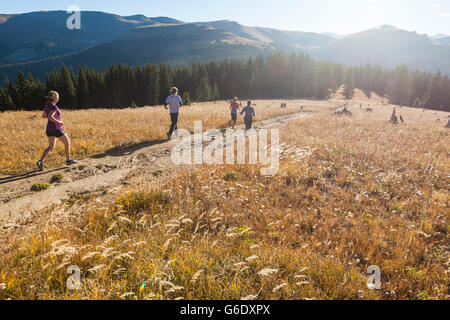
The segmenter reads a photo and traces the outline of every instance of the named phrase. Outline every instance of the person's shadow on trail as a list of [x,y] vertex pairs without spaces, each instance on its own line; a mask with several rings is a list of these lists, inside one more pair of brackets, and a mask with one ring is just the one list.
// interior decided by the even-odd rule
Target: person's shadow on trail
[[156,145],[161,144],[168,142],[170,141],[168,140],[154,140],[156,141],[151,141],[143,142],[138,144],[122,147],[117,147],[109,150],[102,154],[92,156],[91,158],[96,159],[101,159],[109,156],[112,157],[118,157],[127,156],[132,154],[142,149]]
[[[150,141],[144,142],[134,145],[123,147],[119,147],[109,150],[102,154],[92,156],[91,158],[96,159],[100,159],[104,158],[108,156],[113,157],[120,157],[130,155],[142,149],[152,146],[168,142],[168,140],[157,140],[155,141]],[[23,180],[43,175],[50,173],[64,170],[70,167],[64,167],[55,169],[42,171],[36,170],[21,174],[17,175],[4,177],[0,178],[0,185],[9,183],[11,182]]]
[[64,170],[68,168],[69,167],[64,167],[55,169],[52,170],[48,170],[44,171],[36,170],[18,175],[13,176],[9,176],[0,178],[0,185],[9,183],[11,182],[23,180],[38,176],[44,175],[50,173]]

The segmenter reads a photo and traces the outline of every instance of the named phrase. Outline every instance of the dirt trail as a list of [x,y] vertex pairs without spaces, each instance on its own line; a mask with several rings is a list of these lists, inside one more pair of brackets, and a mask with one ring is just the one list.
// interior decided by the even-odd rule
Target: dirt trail
[[[35,213],[51,206],[60,204],[68,200],[73,196],[102,190],[107,190],[124,183],[130,176],[143,175],[153,176],[161,170],[163,171],[175,166],[171,159],[171,151],[177,142],[171,141],[154,141],[112,151],[105,154],[82,160],[74,167],[64,167],[43,172],[34,172],[12,177],[0,178],[0,227],[7,228],[32,220]],[[254,129],[280,127],[293,120],[309,117],[310,113],[304,112],[274,118],[254,123]],[[32,192],[31,187],[36,184],[50,184],[48,189],[38,192]],[[60,182],[51,184],[51,179],[57,174],[61,174],[62,178]]]

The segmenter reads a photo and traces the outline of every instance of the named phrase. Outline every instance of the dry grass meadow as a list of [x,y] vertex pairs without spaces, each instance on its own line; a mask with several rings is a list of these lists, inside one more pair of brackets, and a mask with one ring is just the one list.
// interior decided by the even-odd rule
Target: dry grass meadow
[[[331,117],[330,103],[321,108],[309,119],[294,121],[281,130],[282,156],[279,173],[273,177],[262,177],[257,166],[196,166],[169,173],[171,178],[156,182],[150,178],[140,185],[128,186],[120,191],[103,195],[86,195],[81,199],[41,213],[42,218],[24,231],[11,233],[0,259],[0,299],[439,299],[448,300],[450,283],[449,132],[443,121],[436,122],[437,117],[446,118],[449,114],[403,108],[401,112],[407,123],[396,127],[387,123],[393,107],[375,107],[371,114],[359,109],[358,101],[352,118]],[[160,110],[143,110],[65,112],[64,116],[75,143],[73,148],[79,156],[84,145],[88,154],[103,151],[114,146],[139,140],[163,138],[167,125],[166,115]],[[43,123],[25,121],[30,113],[1,114],[2,137],[18,137],[2,149],[12,153],[0,162],[3,171],[22,169],[21,160],[31,165],[45,144],[41,132]],[[82,273],[82,290],[70,291],[66,286],[68,265],[79,265]],[[378,265],[382,273],[382,290],[367,289],[367,267]],[[215,105],[196,106],[193,112],[185,112],[185,121],[190,121]],[[209,118],[211,126],[228,121],[227,110]],[[117,129],[110,137],[105,132],[105,123]],[[137,114],[143,116],[138,120],[132,118]],[[122,129],[132,122],[132,128]]]
[[[99,154],[118,147],[128,146],[146,141],[156,141],[167,138],[167,132],[170,126],[170,120],[169,113],[162,107],[116,110],[98,109],[75,111],[68,111],[62,110],[62,118],[66,124],[64,128],[71,138],[73,155],[77,159]],[[0,175],[18,174],[35,169],[35,164],[49,144],[45,133],[46,120],[40,118],[42,112],[5,112],[0,114]],[[224,101],[219,102],[194,104],[189,107],[184,107],[180,116],[180,126],[192,130],[194,121],[201,120],[205,129],[227,127],[230,117],[229,104]],[[292,104],[286,109],[274,108],[275,101],[254,101],[257,115],[256,121],[275,117],[284,114],[299,112],[300,100]],[[65,158],[62,144],[58,142],[56,154],[50,155],[47,161],[48,167],[54,167],[63,162]],[[243,123],[242,117],[238,120]]]

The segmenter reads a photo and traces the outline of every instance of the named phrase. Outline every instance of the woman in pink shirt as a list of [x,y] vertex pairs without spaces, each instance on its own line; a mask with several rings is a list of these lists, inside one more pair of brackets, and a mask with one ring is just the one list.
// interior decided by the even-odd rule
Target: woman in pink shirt
[[70,141],[68,136],[62,128],[64,124],[61,120],[61,112],[56,104],[59,100],[59,94],[55,91],[51,91],[48,96],[46,96],[47,101],[42,116],[43,119],[48,119],[46,130],[46,134],[48,138],[49,142],[49,146],[44,152],[41,159],[36,163],[40,170],[45,170],[44,162],[49,154],[56,146],[57,138],[65,145],[66,165],[72,165],[78,162],[70,158]]

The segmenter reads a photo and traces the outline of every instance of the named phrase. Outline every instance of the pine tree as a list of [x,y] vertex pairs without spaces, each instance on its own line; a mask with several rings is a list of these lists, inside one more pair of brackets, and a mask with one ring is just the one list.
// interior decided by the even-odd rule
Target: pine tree
[[170,68],[166,65],[160,63],[159,68],[159,104],[163,104],[165,100],[170,93],[171,84],[172,82],[170,74]]
[[105,92],[108,94],[104,96],[104,104],[110,107],[114,108],[120,106],[121,98],[120,93],[121,89],[120,82],[118,67],[111,65],[107,71],[106,71],[104,76],[105,80]]
[[28,86],[27,81],[23,72],[19,71],[18,77],[17,77],[15,85],[16,91],[16,105],[20,108],[24,109],[26,106],[26,96],[28,88]]
[[430,98],[428,102],[430,107],[441,109],[444,103],[443,98],[443,81],[441,72],[439,71],[438,73],[433,76],[430,86],[429,91]]
[[76,91],[71,72],[67,68],[63,63],[61,68],[60,75],[60,102],[59,102],[62,107],[71,108],[75,107],[76,101]]
[[441,110],[448,112],[450,112],[450,78],[447,76],[446,75],[443,81],[443,94],[442,98],[443,102]]
[[411,76],[412,78],[412,91],[411,95],[410,100],[413,106],[416,105],[415,107],[422,107],[416,104],[415,102],[419,100],[421,101],[427,94],[429,90],[431,83],[431,79],[428,75],[427,73],[416,70]]
[[404,64],[404,66],[399,67],[394,71],[394,75],[391,86],[390,97],[390,103],[398,105],[409,105],[410,99],[412,92],[412,86],[408,68]]
[[2,88],[0,88],[0,112],[4,112],[3,111],[8,109],[8,107],[6,105],[6,90]]
[[86,75],[83,69],[82,69],[80,65],[78,69],[77,82],[77,86],[76,91],[77,101],[78,107],[83,108],[88,108],[91,102],[90,103],[90,98],[88,81],[86,77]]
[[158,69],[156,65],[152,65],[149,69],[148,78],[149,76],[148,81],[146,84],[149,89],[150,87],[149,96],[149,100],[148,104],[151,105],[156,105],[159,103],[160,97],[160,85],[159,74]]
[[24,97],[25,101],[24,105],[26,109],[27,110],[31,110],[33,107],[38,105],[35,100],[35,96],[37,89],[37,83],[34,79],[30,71],[27,75],[26,86],[27,86],[25,90]]
[[344,81],[344,71],[342,65],[338,64],[334,66],[334,84],[333,82],[334,87],[332,88],[334,93],[335,92],[342,86],[342,85]]
[[140,97],[138,104],[139,105],[143,106],[147,105],[152,106],[160,104],[159,97],[159,71],[156,65],[145,65],[140,72],[136,74],[138,80],[137,85],[138,96]]
[[104,78],[102,73],[99,74],[96,70],[90,70],[87,66],[84,70],[88,84],[89,100],[93,107],[101,107],[106,105],[104,101],[106,93],[105,88]]
[[328,63],[322,63],[319,65],[318,78],[317,77],[316,91],[315,96],[320,99],[325,99],[329,97],[331,93],[331,89],[333,86],[332,82],[333,78],[331,67]]
[[190,106],[192,103],[191,98],[189,92],[185,91],[182,96],[183,104],[184,105]]
[[344,86],[344,95],[345,99],[352,99],[354,97],[355,93],[355,88],[352,82],[346,82]]
[[220,95],[218,85],[217,87],[217,83],[215,83],[213,88],[212,93],[211,99],[214,101],[216,101],[220,99]]
[[55,69],[50,72],[51,73],[46,75],[46,80],[45,84],[46,90],[47,93],[53,90],[57,91],[61,91],[61,86],[60,75],[56,69]]
[[210,101],[211,100],[212,92],[209,81],[208,76],[205,74],[201,80],[199,86],[197,90],[197,101],[202,102]]
[[17,92],[15,87],[12,82],[11,83],[6,75],[4,80],[5,84],[5,94],[10,96],[11,99],[13,103],[12,104],[11,109],[14,110],[16,109],[17,105],[16,106],[17,100]]
[[33,79],[31,73],[29,73],[28,78],[29,91],[27,99],[28,99],[28,106],[27,110],[34,110],[37,108],[41,109],[43,105],[45,100],[44,101],[45,94],[46,96],[45,89],[45,85],[38,79]]
[[344,83],[344,92],[343,92],[345,99],[351,99],[354,97],[355,93],[355,76],[353,68],[349,68],[347,71],[346,77]]
[[0,88],[0,111],[5,111],[10,109],[14,107],[14,105],[11,97],[8,93],[6,89],[4,89]]

